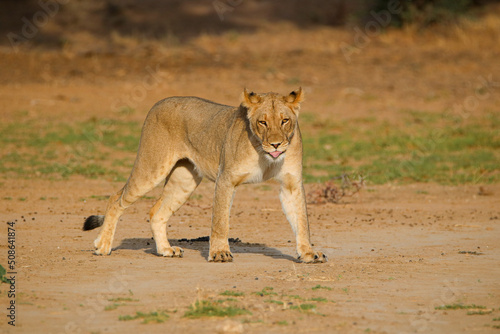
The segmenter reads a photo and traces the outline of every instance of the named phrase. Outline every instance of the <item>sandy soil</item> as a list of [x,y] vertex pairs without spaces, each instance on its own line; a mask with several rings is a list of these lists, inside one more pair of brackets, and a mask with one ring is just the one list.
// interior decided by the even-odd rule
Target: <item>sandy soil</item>
[[[178,241],[208,235],[210,228],[210,200],[214,184],[203,183],[197,192],[201,197],[188,203],[170,220],[169,237],[173,244],[185,248],[185,258],[172,259],[156,256],[146,214],[154,200],[142,200],[124,215],[118,227],[113,253],[110,257],[94,256],[91,251],[96,232],[83,232],[81,228],[84,217],[90,213],[102,213],[106,202],[95,199],[79,200],[97,194],[106,195],[120,186],[108,182],[80,179],[65,182],[6,180],[4,187],[11,196],[28,196],[27,203],[12,202],[1,214],[2,222],[15,221],[18,268],[17,326],[15,330],[2,323],[2,330],[9,332],[45,332],[108,333],[136,331],[194,333],[202,328],[209,332],[231,330],[253,333],[286,331],[293,332],[453,332],[490,331],[485,325],[500,314],[498,308],[500,251],[498,246],[500,213],[497,196],[479,196],[477,186],[449,187],[432,185],[386,186],[373,187],[341,204],[309,205],[312,239],[316,247],[327,253],[330,261],[319,266],[296,263],[293,236],[280,208],[276,185],[264,189],[257,185],[244,186],[238,191],[232,212],[230,237],[242,239],[232,245],[234,263],[216,264],[206,262],[208,243]],[[253,313],[230,320],[211,318],[196,320],[182,318],[195,299],[225,298],[219,294],[227,290],[245,293],[237,304]],[[319,297],[326,298],[327,302],[318,302],[316,312],[301,312],[289,306],[265,302],[271,298],[288,302],[287,297],[281,295],[297,295],[306,300]],[[119,316],[157,310],[170,310],[170,319],[162,324],[142,324],[138,321],[118,321]],[[487,315],[466,315],[467,310],[434,310],[436,306],[456,303],[483,305],[495,311]],[[268,297],[251,294],[271,286],[278,295]],[[105,310],[118,298],[132,299],[112,310]],[[487,189],[496,195],[500,192],[500,186],[491,186]],[[0,299],[5,306],[8,298],[3,291]],[[328,288],[313,290],[318,284]],[[278,325],[279,321],[287,321],[288,325]],[[460,254],[464,251],[481,255]],[[46,195],[48,200],[35,200]],[[252,322],[241,324],[244,319]]]
[[[338,204],[309,204],[312,242],[330,258],[327,264],[307,265],[296,262],[293,234],[280,208],[277,184],[242,186],[237,192],[232,211],[230,237],[242,240],[231,244],[235,262],[220,264],[207,263],[208,242],[180,241],[209,235],[213,184],[203,182],[194,196],[169,222],[169,240],[186,251],[183,259],[156,257],[146,214],[155,201],[148,197],[130,208],[119,223],[111,256],[93,256],[92,250],[97,231],[82,232],[84,217],[104,213],[106,201],[100,199],[117,191],[123,183],[75,177],[60,181],[2,176],[0,188],[0,264],[7,264],[7,222],[15,222],[17,251],[16,302],[16,328],[7,325],[8,284],[0,284],[1,333],[119,333],[146,332],[188,333],[209,332],[232,333],[369,333],[441,333],[498,332],[500,313],[500,184],[458,186],[423,184],[369,186]],[[345,120],[373,117],[397,122],[400,111],[407,108],[432,112],[459,112],[454,106],[464,104],[484,78],[490,78],[489,95],[470,112],[479,113],[498,110],[500,69],[497,33],[492,30],[476,38],[476,28],[449,37],[408,31],[397,31],[372,38],[348,64],[338,45],[342,42],[353,43],[353,35],[344,30],[321,27],[301,30],[284,22],[243,35],[198,36],[185,45],[168,47],[139,42],[128,36],[119,49],[101,52],[92,49],[89,39],[58,52],[37,48],[14,53],[6,46],[0,51],[0,123],[22,118],[38,122],[76,122],[102,117],[141,122],[155,101],[171,95],[195,95],[234,105],[244,85],[257,91],[278,91],[284,93],[302,85],[308,95],[303,110],[321,119],[334,118]],[[221,305],[235,305],[252,313],[229,318],[190,319],[183,316],[197,300],[229,299]],[[170,317],[163,323],[142,324],[140,320],[119,321],[120,316],[164,310]],[[437,306],[455,304],[484,306],[483,314],[466,315],[479,309],[436,310]],[[125,104],[136,111],[128,114],[118,112]],[[225,291],[242,292],[243,296],[221,296]],[[315,305],[310,310],[300,309],[301,304]],[[158,188],[148,196],[158,196]]]

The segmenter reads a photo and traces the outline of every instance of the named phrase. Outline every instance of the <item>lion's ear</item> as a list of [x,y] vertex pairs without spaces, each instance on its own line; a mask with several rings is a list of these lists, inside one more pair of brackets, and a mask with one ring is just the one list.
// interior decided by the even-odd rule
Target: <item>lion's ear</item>
[[243,93],[242,96],[242,103],[245,107],[249,108],[261,102],[261,97],[255,93],[254,92],[250,92],[245,88]]
[[302,102],[304,99],[304,93],[302,88],[300,86],[297,90],[293,91],[287,96],[285,96],[285,101],[292,104],[294,107],[298,107],[301,101]]

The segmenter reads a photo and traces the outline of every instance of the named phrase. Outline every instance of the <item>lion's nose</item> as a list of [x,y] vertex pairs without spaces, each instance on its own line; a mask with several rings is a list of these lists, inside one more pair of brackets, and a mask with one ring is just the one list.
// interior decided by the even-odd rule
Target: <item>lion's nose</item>
[[279,143],[271,143],[270,145],[272,146],[276,149],[280,146],[281,142]]

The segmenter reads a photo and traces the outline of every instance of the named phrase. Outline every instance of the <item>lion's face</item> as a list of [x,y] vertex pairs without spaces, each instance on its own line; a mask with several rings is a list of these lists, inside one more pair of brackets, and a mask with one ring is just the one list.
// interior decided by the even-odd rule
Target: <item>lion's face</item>
[[247,115],[250,123],[250,127],[254,135],[260,140],[263,151],[275,160],[283,156],[286,151],[293,136],[296,128],[300,102],[303,100],[303,92],[301,88],[285,96],[274,93],[262,94],[250,93],[246,90],[244,91],[242,104],[249,110]]

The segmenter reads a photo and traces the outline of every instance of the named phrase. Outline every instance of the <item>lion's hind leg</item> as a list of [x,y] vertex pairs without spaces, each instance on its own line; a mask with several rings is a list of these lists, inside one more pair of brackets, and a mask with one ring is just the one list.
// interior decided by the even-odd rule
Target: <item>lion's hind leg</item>
[[178,247],[172,247],[168,241],[166,227],[169,219],[188,199],[192,193],[197,187],[203,178],[196,173],[194,164],[187,160],[181,160],[175,166],[167,178],[162,194],[160,198],[153,207],[150,212],[151,227],[154,239],[156,244],[157,254],[167,257],[183,257],[183,250]]
[[142,161],[138,159],[129,179],[123,189],[114,195],[110,197],[102,228],[94,244],[96,248],[95,254],[100,255],[110,255],[112,248],[112,244],[117,223],[120,217],[127,208],[164,180],[175,163],[173,159],[168,158],[164,160],[164,168],[160,169],[154,168],[144,169]]
[[[117,223],[121,215],[126,208],[121,205],[120,200],[123,194],[125,188],[123,188],[118,192],[109,198],[108,204],[106,212],[104,219],[102,223],[103,227],[94,243],[96,249],[95,254],[98,255],[109,255],[111,252],[112,243],[113,241]],[[86,225],[89,220],[87,218]]]

